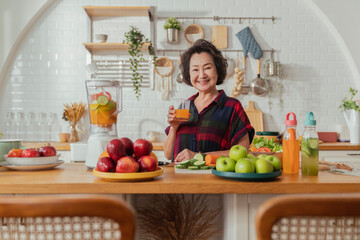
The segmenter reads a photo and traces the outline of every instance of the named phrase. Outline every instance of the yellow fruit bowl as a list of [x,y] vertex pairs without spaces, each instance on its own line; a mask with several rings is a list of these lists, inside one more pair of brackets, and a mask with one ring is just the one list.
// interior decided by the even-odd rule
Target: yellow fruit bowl
[[145,181],[150,180],[154,178],[163,174],[163,168],[161,167],[157,167],[157,170],[152,172],[146,172],[126,173],[117,173],[101,172],[99,171],[95,168],[93,171],[94,176],[101,178],[108,181]]

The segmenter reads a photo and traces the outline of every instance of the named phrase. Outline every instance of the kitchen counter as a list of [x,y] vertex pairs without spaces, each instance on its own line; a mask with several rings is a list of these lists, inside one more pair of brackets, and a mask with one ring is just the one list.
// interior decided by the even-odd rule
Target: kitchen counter
[[[57,150],[62,151],[69,151],[71,150],[69,142],[43,142],[31,141],[33,142],[27,141],[22,142],[22,145],[28,148],[32,147],[34,148],[38,148],[48,143],[49,143],[57,149]],[[360,150],[360,145],[353,145],[347,142],[339,142],[335,143],[321,143],[319,146],[319,150]],[[163,149],[163,142],[153,142],[153,149],[156,151],[162,151]]]
[[51,170],[43,171],[13,171],[0,168],[0,194],[43,194],[74,193],[114,193],[147,194],[152,193],[156,194],[179,193],[208,193],[212,194],[235,193],[263,193],[267,194],[288,193],[360,193],[360,178],[358,177],[332,174],[327,172],[320,172],[318,177],[307,177],[299,175],[294,175],[284,174],[275,180],[267,182],[248,182],[228,180],[221,178],[211,174],[175,174],[174,167],[164,167],[164,174],[151,181],[139,182],[109,182],[96,177],[92,173],[92,171],[87,169],[83,163],[65,163]]

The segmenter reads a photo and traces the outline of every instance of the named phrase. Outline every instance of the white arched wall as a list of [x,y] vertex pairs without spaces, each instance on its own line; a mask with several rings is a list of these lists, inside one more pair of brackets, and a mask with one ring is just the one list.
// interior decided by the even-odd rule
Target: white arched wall
[[[282,123],[282,116],[284,111],[293,110],[301,111],[300,117],[306,113],[303,113],[305,109],[311,109],[312,106],[317,104],[316,101],[320,101],[322,97],[310,99],[311,104],[307,103],[305,99],[299,99],[303,104],[307,104],[307,108],[299,108],[296,102],[295,104],[293,99],[289,99],[289,108],[279,112],[275,109],[268,111],[269,105],[268,99],[251,95],[247,96],[242,96],[241,101],[246,105],[247,100],[255,100],[258,108],[260,108],[265,114],[265,130],[280,130]],[[264,4],[258,3],[263,6],[268,6],[269,12],[263,9],[256,11],[257,7],[251,2],[244,2],[243,8],[241,12],[235,14],[226,12],[231,10],[220,9],[216,6],[205,6],[204,13],[208,16],[218,15],[221,16],[229,15],[234,16],[236,15],[241,16],[267,15],[271,14],[277,16],[278,13],[277,8],[286,8],[292,11],[292,7],[297,8],[291,5],[304,5],[300,2],[295,0],[290,1],[272,0],[262,0]],[[323,23],[331,33],[331,36],[335,37],[337,44],[344,56],[346,63],[351,71],[352,78],[345,81],[355,82],[358,78],[358,68],[353,59],[359,56],[351,56],[352,50],[347,50],[346,41],[342,40],[341,37],[335,27],[329,22],[327,17],[317,8],[315,3],[310,0],[306,0],[306,5],[313,10],[315,16],[321,19]],[[36,21],[40,14],[40,12],[46,12],[46,10],[55,0],[51,1],[49,0],[44,3],[40,10],[26,26],[17,39],[14,45],[11,49],[9,56],[5,61],[8,65],[5,64],[0,74],[0,83],[7,78],[7,73],[11,74],[11,69],[13,60],[16,56],[17,50],[22,44],[24,39],[31,28],[31,26],[38,25]],[[283,52],[280,55],[280,59],[286,68],[290,73],[287,77],[295,77],[294,79],[285,79],[284,82],[287,87],[291,87],[285,90],[291,90],[292,81],[298,81],[295,75],[300,73],[292,70],[297,67],[295,63],[295,67],[291,66],[294,58],[291,54],[287,57],[285,53],[287,49],[282,50],[282,45],[276,46],[276,42],[268,44],[271,46],[275,45],[274,49],[279,49]],[[184,3],[178,3],[173,6],[160,4],[160,1],[151,1],[152,5],[157,7],[159,13],[167,16],[167,12],[171,12],[175,15],[179,15],[184,11],[192,12],[193,6],[187,6],[188,2]],[[156,98],[153,100],[160,103],[156,115],[160,116],[164,115],[166,107],[169,103],[168,102],[162,103],[158,96],[154,97],[154,92],[149,92],[144,91],[144,97]],[[343,120],[341,115],[340,117],[332,110],[329,115],[335,118],[333,122],[327,121],[321,124],[324,128],[320,130],[334,130],[334,122],[339,124]],[[93,1],[91,5],[129,5],[126,1],[122,1],[118,0],[113,2]],[[125,113],[121,116],[124,123],[130,122],[134,122],[134,119]],[[136,132],[137,131],[136,126],[131,126],[129,131],[135,132],[135,138],[140,135],[143,137],[143,133]],[[86,2],[82,1],[75,1],[74,5],[79,8],[83,5],[90,5]],[[174,94],[178,92],[185,91],[185,94],[188,95],[189,89],[180,86]],[[318,116],[323,117],[327,116],[328,111],[319,110]],[[139,105],[144,105],[143,102],[138,103],[134,101],[134,105],[129,104],[129,107],[139,108]],[[305,78],[311,77],[315,78],[315,85],[317,80],[320,76],[316,72],[314,76],[309,76],[305,75]],[[140,1],[136,1],[130,5],[147,5]],[[229,84],[223,88],[229,93],[231,88],[230,84]],[[60,5],[65,2],[69,5],[70,1],[63,0],[57,3]],[[3,104],[2,109],[3,117],[8,109],[5,109]],[[158,122],[162,122],[163,118],[159,117]],[[278,103],[276,97],[272,96],[277,104]],[[330,106],[325,104],[325,108],[330,108]],[[136,122],[140,116],[135,116]],[[346,67],[343,67],[342,71],[346,71]],[[142,106],[139,112],[143,113]],[[308,70],[307,68],[303,68],[304,72]],[[227,0],[227,2],[232,3],[232,0]],[[238,7],[236,1],[233,4]],[[272,6],[275,6],[271,13]],[[286,39],[286,34],[282,37]],[[144,108],[149,108],[146,104]],[[160,32],[161,27],[157,29]],[[130,89],[128,92],[133,93]],[[132,96],[129,96],[131,101]],[[335,98],[338,100],[339,96]],[[2,126],[4,122],[2,119]],[[45,18],[41,20],[47,20]],[[233,45],[236,45],[235,41]],[[302,87],[304,85],[298,85]],[[338,106],[332,106],[336,108]],[[144,122],[142,119],[140,122]]]

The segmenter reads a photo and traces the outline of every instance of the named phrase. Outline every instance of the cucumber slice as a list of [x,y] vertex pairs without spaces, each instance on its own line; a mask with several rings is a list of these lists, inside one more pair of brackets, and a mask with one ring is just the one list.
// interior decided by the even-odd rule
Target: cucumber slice
[[206,154],[201,153],[197,153],[194,155],[194,159],[198,160],[205,161]]
[[301,152],[307,156],[308,158],[311,154],[310,150],[306,145],[302,145],[301,148]]
[[197,160],[199,161],[194,162],[194,166],[196,166],[200,167],[205,166],[205,161]]
[[187,166],[194,166],[194,163],[199,160],[195,159],[189,159],[189,165]]
[[176,165],[175,167],[179,169],[185,169],[188,167],[185,165]]
[[315,149],[318,148],[319,145],[318,140],[319,139],[309,139],[308,142],[308,144],[311,149]]
[[201,165],[200,170],[208,170],[214,168],[210,166],[202,166]]
[[188,166],[190,162],[189,160],[185,160],[181,162],[180,161],[180,165]]
[[188,170],[199,170],[199,167],[197,166],[190,166],[189,165]]
[[98,104],[102,105],[102,106],[106,105],[109,101],[108,97],[104,96],[105,95],[101,95],[99,96],[98,96],[97,100]]

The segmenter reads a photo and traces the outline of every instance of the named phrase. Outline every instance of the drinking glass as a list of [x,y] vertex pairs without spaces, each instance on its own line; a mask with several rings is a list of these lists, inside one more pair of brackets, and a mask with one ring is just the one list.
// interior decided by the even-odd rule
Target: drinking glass
[[25,123],[25,129],[26,133],[25,136],[27,141],[31,141],[38,140],[37,133],[38,133],[37,128],[38,127],[36,121],[36,114],[33,112],[29,112],[26,114]]
[[190,105],[190,100],[178,98],[175,98],[174,100],[175,116],[175,120],[180,121],[188,121],[190,114],[189,115]]
[[14,112],[9,112],[7,113],[6,124],[6,136],[8,139],[15,138],[15,116]]

